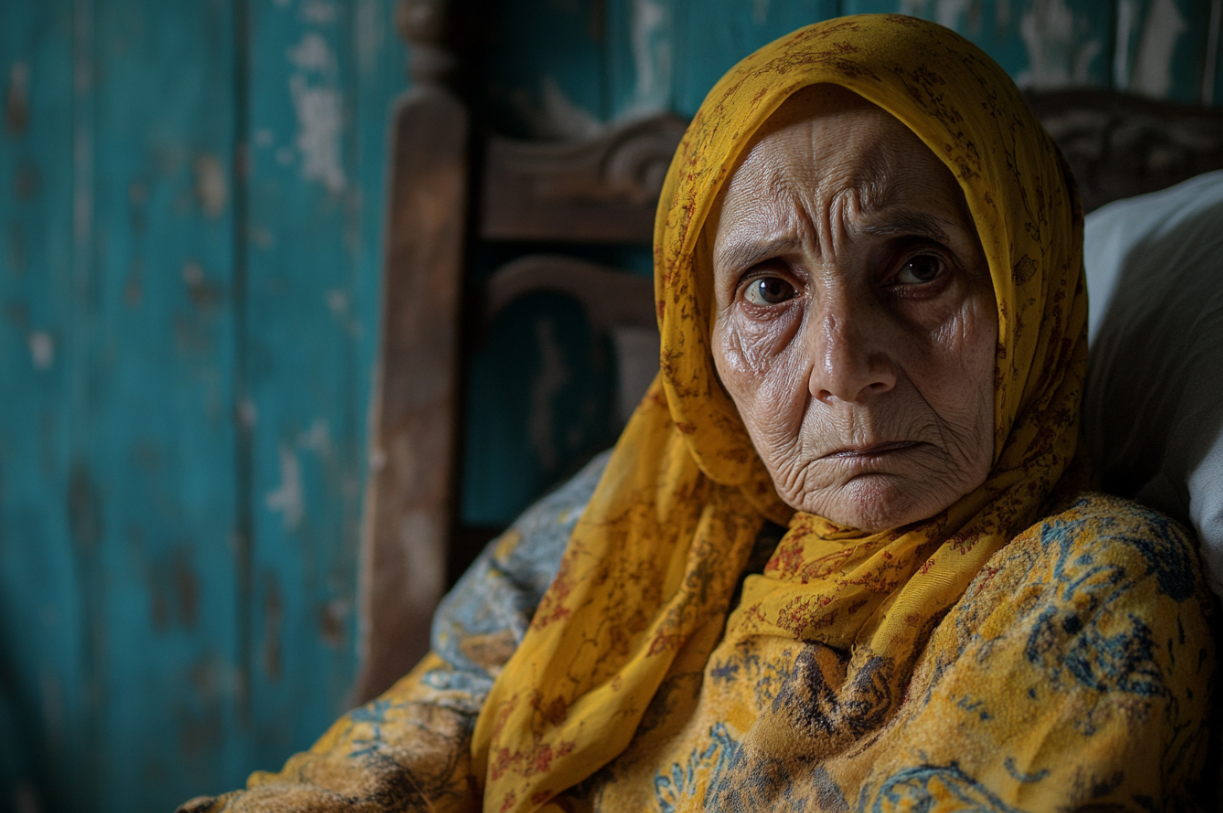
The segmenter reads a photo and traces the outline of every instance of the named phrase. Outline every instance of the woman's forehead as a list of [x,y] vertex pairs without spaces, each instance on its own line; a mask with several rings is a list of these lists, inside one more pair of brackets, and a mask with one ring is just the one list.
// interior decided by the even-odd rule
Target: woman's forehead
[[951,171],[910,131],[889,113],[847,92],[847,96],[833,99],[834,104],[788,103],[756,135],[747,152],[724,187],[715,214],[716,244],[720,247],[733,237],[733,243],[766,230],[792,231],[805,218],[827,219],[835,210],[838,217],[854,219],[863,229],[903,227],[902,221],[942,221],[953,226],[968,226],[963,194]]

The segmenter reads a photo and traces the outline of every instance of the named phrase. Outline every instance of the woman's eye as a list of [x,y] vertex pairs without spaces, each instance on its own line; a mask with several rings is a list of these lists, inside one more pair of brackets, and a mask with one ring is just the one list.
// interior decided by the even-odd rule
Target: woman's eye
[[895,280],[900,284],[910,285],[931,282],[942,274],[945,268],[944,262],[940,257],[930,254],[921,254],[910,258],[902,265]]
[[753,304],[762,306],[778,304],[793,297],[795,293],[794,287],[787,281],[779,277],[760,277],[753,280],[748,284],[745,295],[746,299]]

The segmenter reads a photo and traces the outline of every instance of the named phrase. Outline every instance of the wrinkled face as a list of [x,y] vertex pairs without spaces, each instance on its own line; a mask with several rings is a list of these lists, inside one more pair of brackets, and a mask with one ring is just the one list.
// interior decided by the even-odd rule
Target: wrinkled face
[[920,140],[892,116],[844,89],[817,85],[790,99],[768,122],[724,189],[711,219],[715,309],[711,338],[715,365],[783,499],[791,506],[866,531],[885,530],[931,517],[983,483],[992,465],[996,308],[986,261],[959,187],[951,173]]

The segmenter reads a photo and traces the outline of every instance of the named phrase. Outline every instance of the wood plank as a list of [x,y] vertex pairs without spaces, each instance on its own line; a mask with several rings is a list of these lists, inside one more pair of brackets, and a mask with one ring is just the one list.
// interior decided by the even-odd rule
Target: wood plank
[[942,0],[843,0],[844,14],[884,12],[907,13],[943,24],[962,34],[984,49],[1023,87],[1045,89],[1088,86],[1108,86],[1111,81],[1114,32],[1113,0],[1024,0],[1007,3],[967,3]]
[[234,395],[236,282],[233,274],[234,234],[235,78],[231,3],[169,4],[156,0],[77,3],[78,24],[98,72],[78,78],[92,97],[92,137],[77,142],[77,159],[92,161],[92,186],[83,186],[81,230],[92,243],[92,259],[79,265],[73,304],[78,312],[73,363],[82,365],[74,403],[75,442],[69,501],[88,628],[94,774],[85,810],[167,810],[187,796],[236,781],[244,763],[238,712],[242,659],[236,580],[240,567],[235,471]]
[[[361,208],[357,132],[359,127],[357,42],[362,26],[388,25],[389,19],[358,21],[357,14],[381,13],[383,8],[314,0],[254,0],[246,4],[249,171],[246,236],[241,252],[246,274],[244,412],[250,422],[251,597],[250,602],[250,767],[277,768],[290,753],[308,746],[349,701],[354,671],[356,590],[364,448],[360,431],[368,395],[368,373],[360,368],[364,314],[355,313],[360,270],[371,271],[371,262],[360,263],[356,242],[368,214]],[[368,126],[381,127],[376,113]]]
[[50,0],[44,3],[0,3],[0,232],[0,453],[0,806],[37,805],[39,809],[85,810],[86,751],[83,658],[83,614],[79,605],[77,558],[67,518],[71,387],[73,379],[68,349],[74,335],[72,292],[73,250],[73,167],[67,159],[73,146],[73,49],[72,0]]

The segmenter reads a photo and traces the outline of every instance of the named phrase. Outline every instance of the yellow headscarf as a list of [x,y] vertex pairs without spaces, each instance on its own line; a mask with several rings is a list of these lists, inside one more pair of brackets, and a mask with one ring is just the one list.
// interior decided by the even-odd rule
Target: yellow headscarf
[[[485,811],[535,811],[615,758],[629,743],[654,692],[677,662],[703,663],[719,639],[771,635],[854,648],[854,660],[875,653],[910,665],[936,620],[957,600],[988,558],[1034,520],[1075,453],[1086,348],[1086,297],[1081,266],[1081,213],[1056,148],[1001,68],[971,43],[939,25],[897,15],[843,17],[801,29],[745,58],[713,88],[691,124],[667,175],[655,228],[655,286],[662,337],[661,373],[626,428],[525,639],[497,681],[478,721],[473,741],[474,775],[484,780]],[[778,498],[733,404],[716,379],[709,345],[712,272],[695,249],[715,198],[758,128],[794,91],[818,83],[840,84],[889,112],[914,132],[949,168],[960,183],[987,258],[998,305],[994,464],[986,483],[940,514],[916,525],[868,535],[787,508]],[[747,578],[737,612],[727,621],[729,605],[752,543],[766,517],[791,527],[765,572]]]

